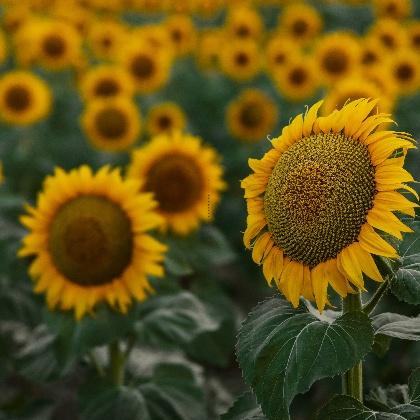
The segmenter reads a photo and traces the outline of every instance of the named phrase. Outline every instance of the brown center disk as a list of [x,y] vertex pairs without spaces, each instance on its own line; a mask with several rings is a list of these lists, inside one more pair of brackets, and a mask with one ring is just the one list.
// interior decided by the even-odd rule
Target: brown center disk
[[172,119],[167,115],[161,115],[158,119],[158,125],[160,129],[165,130],[169,129],[172,125]]
[[243,52],[240,52],[235,55],[235,60],[238,65],[242,66],[246,66],[249,62],[249,58],[247,54]]
[[141,80],[150,78],[154,74],[155,70],[155,64],[153,60],[149,56],[145,55],[137,55],[133,60],[131,64],[131,72],[135,78]]
[[31,101],[31,97],[30,93],[27,88],[23,86],[16,85],[10,87],[5,94],[5,102],[8,108],[16,112],[22,112],[26,110],[30,105]]
[[114,79],[108,78],[109,79],[103,78],[105,79],[100,80],[96,86],[95,91],[96,96],[107,97],[114,96],[118,94],[120,90],[120,88],[118,84]]
[[299,19],[294,22],[292,26],[292,32],[297,36],[302,36],[306,33],[308,29],[308,25],[306,21]]
[[250,34],[250,30],[248,26],[244,25],[239,25],[236,30],[236,35],[239,37],[244,38],[249,36]]
[[396,69],[395,71],[396,77],[400,80],[405,82],[411,80],[414,76],[414,71],[413,67],[409,64],[407,63],[403,63],[405,64],[400,64]]
[[204,181],[201,170],[195,162],[190,157],[179,154],[169,154],[161,158],[156,163],[152,165],[146,176],[147,181],[145,185],[145,190],[153,192],[159,204],[159,209],[168,213],[175,213],[187,210],[193,206],[201,197],[204,185]]
[[49,249],[55,267],[62,275],[72,282],[82,286],[94,286],[108,283],[122,274],[125,269],[131,262],[133,246],[133,241],[130,221],[122,209],[116,204],[105,198],[97,196],[80,196],[66,203],[59,209],[50,226]]
[[300,86],[300,85],[304,84],[307,79],[307,75],[306,71],[302,68],[295,68],[290,71],[289,76],[289,81],[294,85]]
[[329,51],[325,56],[323,60],[324,68],[329,72],[327,73],[338,74],[344,72],[348,66],[348,60],[347,55],[343,51],[336,49]]
[[43,44],[43,48],[46,54],[47,55],[53,58],[57,58],[61,56],[65,53],[66,47],[66,45],[64,41],[60,36],[54,35],[50,35],[44,40]]
[[128,126],[128,118],[121,110],[117,108],[110,107],[102,110],[96,115],[95,122],[95,126],[100,135],[110,140],[115,140],[121,138],[127,132]]
[[381,41],[382,39],[383,44],[389,48],[391,48],[395,46],[395,39],[389,34],[382,34],[380,37]]
[[263,118],[263,112],[261,107],[256,103],[247,103],[242,107],[240,114],[240,120],[243,126],[251,129],[259,126]]

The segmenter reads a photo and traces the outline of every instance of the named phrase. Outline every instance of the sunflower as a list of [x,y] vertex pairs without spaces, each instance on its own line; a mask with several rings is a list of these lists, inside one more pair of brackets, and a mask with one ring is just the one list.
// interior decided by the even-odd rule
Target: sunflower
[[411,0],[373,0],[373,6],[376,17],[386,18],[399,19],[403,19],[409,16],[412,12],[412,5]]
[[231,78],[237,81],[243,82],[251,79],[256,76],[261,69],[261,58],[258,45],[254,40],[248,39],[250,40],[234,40],[224,45],[220,53],[220,65],[223,72]]
[[222,47],[224,38],[220,30],[212,29],[213,30],[203,31],[200,35],[198,43],[198,47],[196,50],[196,59],[199,67],[203,70],[208,70],[218,68],[219,62],[220,51]]
[[49,88],[43,79],[32,73],[25,71],[11,71],[3,76],[0,80],[0,118],[11,124],[22,125],[28,125],[38,121],[47,116],[50,111],[51,103],[51,93]]
[[115,65],[99,65],[88,70],[83,77],[80,88],[85,100],[89,100],[97,98],[108,98],[118,96],[120,95],[129,97],[133,95],[134,89],[132,79],[125,69]]
[[165,25],[161,24],[148,24],[135,28],[131,31],[130,36],[136,39],[140,39],[148,44],[153,48],[159,49],[163,49],[171,52],[171,56],[173,54],[172,50],[173,48],[169,33]]
[[406,46],[408,41],[406,32],[403,26],[399,22],[392,19],[387,18],[383,18],[377,20],[372,26],[370,30],[370,35],[377,38],[381,43],[385,50],[390,51],[396,51],[401,48]]
[[374,83],[379,87],[382,94],[386,96],[393,102],[397,94],[397,86],[390,72],[388,67],[385,61],[385,65],[378,64],[378,65],[365,68],[362,74],[366,79]]
[[263,24],[260,15],[254,8],[243,6],[241,7],[234,7],[229,10],[226,20],[225,31],[226,29],[226,37],[232,38],[248,39],[247,38],[257,39],[261,37],[263,29]]
[[226,186],[222,180],[222,168],[219,162],[219,157],[213,149],[202,145],[199,138],[177,132],[160,135],[152,139],[150,143],[133,152],[131,164],[128,169],[128,177],[142,180],[142,191],[152,191],[158,203],[158,211],[165,219],[164,230],[170,229],[177,234],[185,235],[198,227],[201,221],[208,221],[212,220],[215,208],[220,199],[220,192]]
[[137,42],[129,45],[121,54],[120,60],[122,65],[130,75],[133,81],[136,91],[140,93],[148,93],[156,91],[166,84],[170,76],[171,56],[167,51],[159,49],[157,50],[144,42]]
[[384,113],[390,113],[392,106],[392,102],[388,96],[384,95],[382,91],[377,84],[365,77],[359,76],[354,76],[349,78],[341,80],[334,85],[327,94],[324,101],[322,110],[324,115],[329,115],[336,109],[341,109],[347,102],[362,98],[379,98],[378,107],[379,112]]
[[360,62],[363,68],[369,68],[373,66],[376,66],[382,62],[387,54],[387,52],[382,43],[375,37],[371,36],[367,36],[361,40],[360,44],[361,48]]
[[73,26],[63,21],[53,20],[40,25],[36,43],[37,58],[41,65],[51,70],[59,70],[77,64],[81,53],[81,39],[79,34]]
[[285,66],[289,62],[296,58],[296,57],[301,54],[296,43],[290,39],[281,35],[277,35],[268,40],[265,49],[265,63],[267,70],[271,73],[275,72]]
[[253,89],[246,89],[239,96],[230,103],[226,111],[227,125],[232,135],[238,138],[246,141],[253,142],[260,140],[272,131],[276,122],[278,113],[276,105],[272,99],[261,90]]
[[186,124],[186,118],[182,109],[175,102],[166,102],[164,103],[158,104],[152,107],[149,111],[147,119],[147,131],[151,137],[167,132],[174,131],[183,131]]
[[122,46],[124,46],[127,40],[127,29],[119,21],[107,19],[109,20],[97,20],[92,23],[88,35],[88,39],[89,45],[94,54],[99,58],[113,60],[119,53]]
[[414,94],[420,85],[420,61],[417,53],[409,49],[402,49],[395,52],[387,61],[390,73],[392,78],[396,84],[398,93],[403,94]]
[[411,22],[407,27],[407,34],[409,46],[418,53],[420,53],[420,21],[418,20]]
[[87,106],[81,118],[82,126],[88,138],[94,146],[101,150],[112,151],[123,151],[133,145],[139,136],[141,127],[141,116],[134,102],[125,97],[116,97],[108,99],[98,99],[88,102]]
[[173,49],[177,55],[185,55],[193,51],[195,46],[197,37],[196,33],[196,29],[192,20],[188,15],[178,14],[174,14],[165,20],[165,25],[169,34],[172,43]]
[[278,90],[288,99],[292,101],[298,101],[310,98],[314,95],[319,85],[319,80],[317,75],[316,66],[311,57],[303,56],[297,56],[286,65],[273,75],[274,82]]
[[270,286],[273,278],[278,288],[294,306],[298,306],[301,295],[316,302],[318,309],[322,312],[327,302],[328,284],[343,298],[356,289],[364,289],[363,274],[379,282],[384,281],[371,254],[398,259],[397,250],[377,233],[376,229],[401,239],[401,232],[412,232],[393,212],[397,211],[413,216],[417,206],[397,191],[404,189],[410,191],[418,198],[417,192],[404,183],[413,181],[412,177],[403,167],[405,156],[395,157],[394,151],[415,148],[408,134],[379,130],[378,126],[390,120],[387,114],[370,114],[377,105],[377,100],[360,99],[349,103],[326,117],[316,117],[322,101],[311,107],[304,116],[298,115],[282,132],[281,136],[271,142],[273,147],[261,160],[250,159],[249,164],[255,173],[242,180],[248,207],[247,229],[244,234],[245,247],[253,248],[252,257],[255,262],[263,265],[263,273]]
[[4,10],[1,23],[3,28],[7,34],[13,34],[25,24],[30,17],[30,10],[28,5],[20,4],[12,7],[7,7],[2,10]]
[[22,257],[30,256],[35,257],[28,271],[35,282],[35,293],[45,293],[48,305],[51,309],[74,310],[77,320],[91,312],[96,303],[105,302],[125,313],[133,298],[142,301],[153,291],[147,279],[148,275],[163,276],[162,262],[165,247],[146,232],[161,225],[162,219],[154,210],[157,205],[150,194],[139,193],[140,185],[136,180],[123,180],[118,170],[103,167],[95,175],[86,165],[67,173],[58,168],[45,180],[43,192],[39,194],[36,208],[27,206],[28,214],[21,217],[21,223],[31,231],[23,240],[23,245],[18,254]]
[[360,57],[361,53],[360,46],[356,37],[349,33],[343,32],[336,32],[324,36],[320,41],[316,47],[315,56],[320,74],[325,84],[329,84],[334,82],[349,75],[355,71],[360,62]]
[[285,7],[279,18],[279,28],[289,37],[295,41],[301,43],[305,43],[314,39],[321,31],[323,22],[317,10],[313,7],[307,4],[301,3],[295,3]]

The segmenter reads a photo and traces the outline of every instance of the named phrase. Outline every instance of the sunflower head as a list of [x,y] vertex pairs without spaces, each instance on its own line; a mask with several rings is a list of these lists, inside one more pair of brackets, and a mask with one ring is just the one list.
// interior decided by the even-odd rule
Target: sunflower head
[[226,21],[226,31],[228,36],[241,39],[246,39],[248,38],[257,39],[262,35],[263,25],[259,13],[254,8],[244,7],[234,7],[230,9]]
[[196,29],[192,20],[188,15],[180,14],[174,14],[166,20],[165,24],[174,50],[177,55],[185,55],[193,51],[194,47],[195,47],[197,38]]
[[118,97],[110,99],[98,99],[89,101],[81,119],[82,126],[88,138],[94,146],[101,150],[112,151],[120,151],[125,150],[134,144],[139,136],[141,128],[141,116],[135,104],[129,99],[125,97]]
[[[413,216],[416,205],[399,192],[405,190],[419,197],[406,183],[414,180],[403,167],[406,150],[416,147],[407,134],[377,129],[381,124],[391,121],[387,114],[373,113],[378,101],[358,99],[324,117],[316,117],[321,101],[309,109],[305,116],[299,115],[282,132],[281,136],[271,142],[273,147],[261,160],[250,159],[249,163],[254,173],[242,181],[248,208],[247,228],[244,235],[245,246],[253,248],[252,256],[255,262],[263,265],[263,272],[269,284],[274,280],[278,288],[294,306],[298,305],[300,295],[315,301],[321,312],[327,303],[329,284],[342,298],[355,288],[364,290],[363,274],[378,282],[383,280],[372,255],[397,258],[397,252],[376,230],[401,238],[401,233],[412,231],[392,212],[396,211]],[[394,152],[399,150],[405,152],[397,157]]]
[[174,102],[166,102],[154,106],[150,109],[147,120],[147,128],[150,135],[153,136],[167,132],[176,131],[183,131],[186,124],[186,118],[182,109]]
[[220,191],[224,189],[225,185],[222,179],[223,170],[219,162],[219,158],[213,149],[203,146],[199,138],[177,132],[172,132],[154,137],[150,143],[133,152],[132,161],[128,169],[128,177],[140,179],[143,185],[142,190],[152,192],[158,203],[158,210],[165,220],[164,231],[168,228],[178,234],[186,234],[197,228],[202,220],[207,221],[212,220],[216,205],[220,199]]
[[275,125],[278,113],[274,101],[262,91],[255,89],[247,89],[240,94],[240,96],[231,102],[228,107],[226,113],[227,124],[233,136],[245,141],[253,142],[257,141],[270,134]]
[[402,49],[393,54],[386,62],[390,76],[396,86],[398,94],[411,94],[417,91],[420,85],[420,61],[417,53],[410,49]]
[[36,75],[32,73],[24,71],[12,71],[4,75],[0,80],[0,118],[11,124],[26,125],[34,123],[45,117],[49,113],[51,104],[51,94],[48,85],[40,78]]
[[27,207],[28,214],[21,217],[21,222],[30,230],[23,240],[23,245],[19,252],[19,257],[34,256],[29,271],[35,282],[35,292],[46,294],[47,303],[50,308],[58,307],[63,310],[74,309],[76,317],[80,319],[85,313],[90,312],[97,303],[105,302],[125,313],[132,299],[144,300],[152,290],[147,280],[148,275],[162,276],[163,272],[161,264],[165,247],[150,236],[146,231],[160,226],[162,219],[154,211],[156,205],[150,194],[139,193],[139,183],[134,180],[123,181],[119,171],[104,167],[95,174],[88,167],[84,166],[67,173],[60,169],[56,169],[55,174],[45,180],[43,192],[39,195],[36,208]]

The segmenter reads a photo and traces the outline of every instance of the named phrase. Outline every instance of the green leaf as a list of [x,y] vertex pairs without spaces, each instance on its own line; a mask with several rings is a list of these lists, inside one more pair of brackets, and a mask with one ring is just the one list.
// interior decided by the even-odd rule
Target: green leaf
[[366,407],[359,401],[352,397],[345,395],[336,395],[321,409],[318,415],[318,420],[406,420],[406,418],[394,413],[387,413],[374,411]]
[[140,343],[158,347],[163,346],[167,347],[178,346],[185,347],[191,343],[196,336],[209,331],[216,331],[218,327],[218,322],[214,320],[204,304],[195,296],[189,292],[181,292],[176,294],[152,297],[142,304],[138,320],[135,324],[135,329]]
[[240,329],[237,347],[237,356],[246,381],[251,385],[262,407],[264,414],[270,419],[289,419],[288,407],[296,394],[306,392],[315,381],[325,377],[330,377],[343,373],[352,367],[371,350],[373,342],[373,329],[367,315],[361,312],[350,312],[339,317],[334,321],[322,320],[303,309],[294,310],[284,299],[272,298],[257,306],[250,314]]
[[414,231],[414,233],[406,235],[405,239],[399,247],[399,252],[401,256],[401,265],[397,271],[395,277],[391,283],[391,290],[398,299],[410,304],[420,304],[420,221],[416,221],[411,223],[407,223]]
[[265,420],[266,418],[263,414],[261,408],[257,402],[254,394],[250,391],[243,394],[235,401],[233,405],[226,413],[221,416],[221,420]]
[[408,391],[409,401],[403,404],[394,407],[391,411],[400,415],[407,419],[412,420],[418,420],[420,417],[420,368],[416,368],[411,374],[408,383]]
[[385,335],[391,337],[408,340],[419,341],[420,339],[420,317],[413,318],[398,314],[392,313],[383,313],[373,317],[372,320],[375,330],[375,334]]
[[149,415],[152,420],[173,420],[206,419],[204,395],[195,375],[186,365],[165,363],[156,366],[151,377],[146,383],[140,384],[138,388],[144,397],[148,408]]
[[392,341],[391,337],[385,335],[379,334],[375,334],[373,347],[372,350],[378,357],[383,358],[389,350]]
[[90,402],[86,408],[81,412],[81,420],[102,420],[107,419],[130,420],[151,420],[144,397],[138,390],[124,386],[122,387],[108,390],[100,394]]

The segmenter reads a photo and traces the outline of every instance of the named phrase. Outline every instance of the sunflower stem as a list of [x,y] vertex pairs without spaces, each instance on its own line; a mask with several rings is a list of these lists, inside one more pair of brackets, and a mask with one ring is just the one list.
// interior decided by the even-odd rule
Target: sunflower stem
[[123,385],[124,381],[125,359],[124,355],[120,348],[120,344],[117,340],[109,344],[109,373],[110,379],[113,384],[118,386]]
[[387,292],[389,287],[389,281],[388,277],[385,277],[384,282],[380,284],[380,285],[376,290],[372,297],[371,297],[369,301],[364,304],[362,310],[368,315],[372,313],[382,298]]
[[[342,389],[343,393],[363,402],[363,369],[362,362],[359,362],[342,376]],[[343,313],[347,313],[353,311],[362,311],[362,305],[360,292],[356,294],[350,294],[345,298],[343,300]]]
[[106,375],[102,366],[98,361],[92,349],[88,354],[88,357],[90,361],[92,366],[94,367],[97,372],[99,376],[103,377]]

